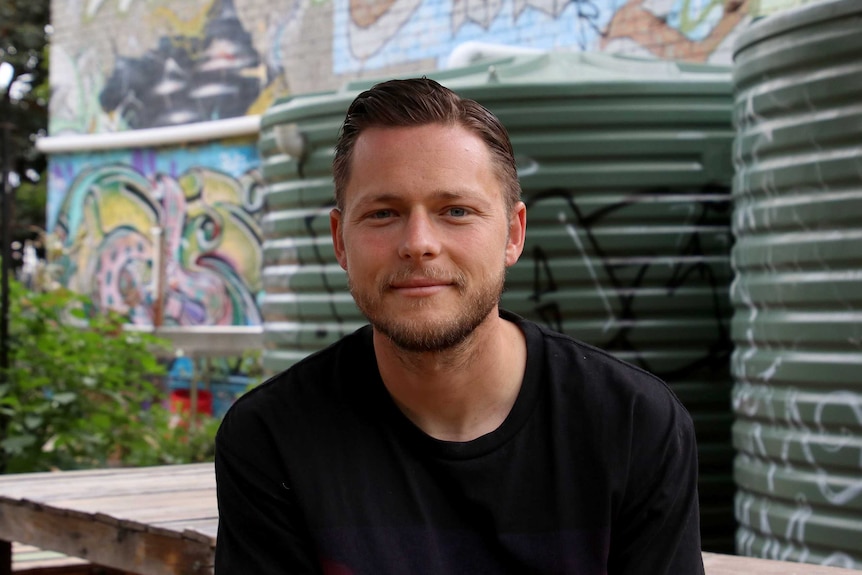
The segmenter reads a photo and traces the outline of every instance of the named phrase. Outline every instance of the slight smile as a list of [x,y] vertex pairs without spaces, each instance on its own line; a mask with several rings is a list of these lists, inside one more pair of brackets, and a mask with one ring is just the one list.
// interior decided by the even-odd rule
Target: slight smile
[[433,295],[453,286],[452,282],[442,282],[436,279],[418,278],[391,284],[390,288],[393,292],[410,297],[420,297]]

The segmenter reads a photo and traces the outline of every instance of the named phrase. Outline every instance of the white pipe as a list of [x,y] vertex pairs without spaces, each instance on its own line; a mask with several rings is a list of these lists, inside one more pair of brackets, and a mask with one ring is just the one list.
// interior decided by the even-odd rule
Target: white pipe
[[468,41],[456,46],[450,54],[447,61],[446,68],[456,68],[470,65],[480,60],[494,58],[528,55],[535,55],[547,52],[540,49],[518,46],[513,46],[473,41]]
[[115,133],[66,135],[51,137],[44,137],[37,140],[36,146],[39,151],[48,154],[164,146],[237,137],[258,135],[260,128],[260,114],[233,118],[166,127],[132,130]]

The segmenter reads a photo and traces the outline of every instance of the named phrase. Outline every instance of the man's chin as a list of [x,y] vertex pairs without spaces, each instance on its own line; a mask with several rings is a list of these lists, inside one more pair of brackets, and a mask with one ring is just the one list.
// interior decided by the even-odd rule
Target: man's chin
[[478,314],[462,313],[444,320],[439,317],[440,310],[429,309],[427,313],[410,313],[410,320],[403,320],[404,316],[384,318],[369,318],[375,329],[386,337],[397,347],[405,351],[417,353],[436,353],[455,349],[469,339],[476,329],[490,313],[484,315]]
[[424,330],[422,333],[400,329],[394,329],[390,326],[383,327],[375,326],[375,328],[386,336],[400,350],[412,353],[440,353],[456,348],[469,338],[473,330],[445,331],[436,331]]
[[353,291],[354,298],[361,311],[379,333],[385,336],[398,348],[406,351],[423,353],[447,351],[461,345],[470,338],[474,331],[495,311],[502,288],[502,281],[498,291],[468,295],[446,290],[427,297],[408,297],[384,291],[375,297],[368,298]]

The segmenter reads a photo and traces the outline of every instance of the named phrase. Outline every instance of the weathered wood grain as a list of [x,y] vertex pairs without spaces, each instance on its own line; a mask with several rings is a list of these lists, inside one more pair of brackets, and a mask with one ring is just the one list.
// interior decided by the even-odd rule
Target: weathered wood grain
[[0,498],[14,500],[27,500],[47,503],[53,500],[64,499],[89,498],[96,494],[101,496],[124,495],[132,495],[142,492],[160,492],[181,490],[215,488],[215,479],[212,464],[201,464],[165,466],[142,468],[122,468],[103,470],[71,471],[0,476]]
[[24,504],[1,504],[0,509],[0,538],[24,542],[110,567],[144,575],[212,575],[214,546],[183,537],[168,537],[161,534],[124,527],[74,515],[64,515],[51,508],[39,508]]
[[[144,468],[112,469],[0,476],[0,539],[19,541],[110,567],[144,575],[208,575],[212,573],[215,539],[213,524],[217,526],[217,509],[213,464],[197,464]],[[203,525],[206,531],[196,532],[195,525]]]

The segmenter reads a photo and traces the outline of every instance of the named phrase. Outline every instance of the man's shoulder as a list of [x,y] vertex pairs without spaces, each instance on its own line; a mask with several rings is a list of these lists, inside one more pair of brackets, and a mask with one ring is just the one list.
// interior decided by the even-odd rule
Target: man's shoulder
[[373,354],[367,326],[359,329],[324,348],[301,359],[286,369],[274,375],[238,398],[227,414],[235,416],[244,412],[258,412],[277,408],[282,413],[287,409],[307,409],[309,402],[320,400],[332,399],[334,393],[345,386],[347,377],[359,378]]
[[[686,410],[671,388],[662,378],[640,367],[625,361],[605,350],[526,319],[517,318],[526,334],[529,347],[542,350],[546,377],[551,385],[594,399],[598,397],[608,400],[614,400],[627,404],[634,402],[660,402],[674,409]],[[534,345],[537,338],[541,340],[541,346]]]
[[[535,322],[507,312],[506,316],[518,324],[526,335],[529,351],[533,353],[538,351],[543,352],[548,365],[576,366],[580,369],[600,369],[599,374],[614,373],[637,380],[644,379],[664,384],[660,378],[642,368],[625,361],[605,350]],[[540,345],[535,344],[540,340]]]
[[248,464],[265,465],[263,461],[278,461],[280,466],[289,459],[305,463],[317,448],[325,451],[324,446],[339,446],[368,418],[367,411],[370,401],[362,398],[375,388],[375,377],[379,379],[370,336],[364,329],[360,329],[322,350],[308,356],[241,396],[225,414],[216,436],[216,453],[230,454]]

